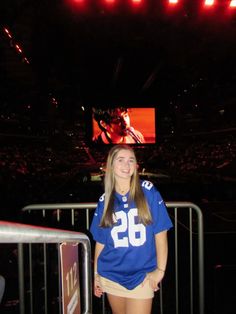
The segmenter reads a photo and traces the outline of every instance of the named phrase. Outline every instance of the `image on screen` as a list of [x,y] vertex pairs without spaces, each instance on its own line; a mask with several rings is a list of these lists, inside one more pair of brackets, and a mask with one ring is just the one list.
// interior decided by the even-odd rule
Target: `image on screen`
[[95,108],[95,106],[92,110],[92,126],[91,139],[92,143],[97,144],[117,144],[119,143],[144,145],[147,144],[156,144],[156,111],[154,107],[142,108],[138,108],[134,107],[130,108],[122,107],[103,109]]

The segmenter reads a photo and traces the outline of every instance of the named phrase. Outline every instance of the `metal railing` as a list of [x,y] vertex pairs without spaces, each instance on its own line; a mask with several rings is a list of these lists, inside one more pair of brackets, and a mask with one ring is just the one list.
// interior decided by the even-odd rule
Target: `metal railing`
[[[175,304],[174,306],[176,314],[182,313],[180,301],[180,293],[183,289],[182,287],[180,292],[179,281],[181,281],[180,273],[181,263],[179,261],[182,256],[180,252],[181,248],[179,242],[183,231],[189,235],[187,244],[186,245],[189,252],[188,261],[188,271],[187,273],[184,267],[184,274],[188,273],[189,285],[187,289],[189,294],[189,308],[186,313],[193,314],[204,314],[204,247],[203,216],[200,208],[192,202],[166,202],[166,205],[172,218],[174,225],[174,238],[173,242],[174,250],[174,264],[175,284],[174,288],[175,292]],[[87,231],[90,225],[91,210],[95,210],[97,203],[67,203],[65,204],[34,204],[26,206],[22,209],[23,212],[34,213],[36,212],[41,214],[46,223],[47,219],[49,215],[48,212],[52,211],[56,217],[57,224],[61,222],[62,213],[65,211],[70,214],[70,221],[71,227],[75,228],[76,220],[76,212],[85,211],[85,223]],[[163,287],[162,283],[160,293],[160,314],[164,314]],[[182,220],[181,217],[184,213],[186,219]],[[105,313],[105,307],[103,303],[103,314]],[[197,261],[193,258],[197,255]],[[195,241],[197,247],[195,251]],[[198,284],[194,284],[196,280]],[[184,301],[186,304],[186,299]]]
[[[33,243],[59,243],[57,244],[65,242],[81,244],[83,252],[82,267],[83,275],[82,280],[82,284],[84,303],[83,313],[88,314],[92,314],[92,299],[91,276],[91,251],[90,240],[85,234],[77,232],[34,226],[9,222],[4,221],[0,221],[0,243],[18,243],[18,269],[19,291],[19,301],[20,303],[19,307],[20,314],[25,314],[25,300],[24,277],[24,263],[23,244],[26,243],[32,244]],[[47,307],[46,303],[47,295],[47,286],[45,281],[45,313],[47,313]],[[33,312],[31,303],[31,314]],[[32,284],[30,291],[32,294]],[[60,307],[59,313],[61,313],[61,305]],[[32,278],[30,278],[30,282],[32,282]]]

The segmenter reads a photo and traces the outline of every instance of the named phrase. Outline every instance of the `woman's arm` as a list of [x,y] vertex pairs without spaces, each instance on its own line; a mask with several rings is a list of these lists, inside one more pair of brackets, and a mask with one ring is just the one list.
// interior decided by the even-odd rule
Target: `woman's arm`
[[104,244],[102,244],[98,242],[96,242],[95,247],[94,262],[94,274],[97,274],[97,261],[100,254],[104,247]]
[[100,297],[102,297],[101,296],[103,292],[101,288],[100,283],[99,276],[97,272],[97,261],[100,254],[104,247],[104,244],[102,244],[98,242],[97,241],[95,245],[94,262],[94,292],[95,296]]
[[164,273],[166,268],[168,255],[168,244],[167,235],[167,231],[163,231],[155,235],[156,252],[157,256],[157,270],[161,271]]
[[145,281],[149,280],[150,287],[155,291],[159,290],[158,284],[160,283],[163,278],[165,274],[166,267],[168,254],[168,248],[167,231],[163,231],[155,235],[155,242],[157,258],[157,269],[152,272],[148,273],[146,279],[145,277]]

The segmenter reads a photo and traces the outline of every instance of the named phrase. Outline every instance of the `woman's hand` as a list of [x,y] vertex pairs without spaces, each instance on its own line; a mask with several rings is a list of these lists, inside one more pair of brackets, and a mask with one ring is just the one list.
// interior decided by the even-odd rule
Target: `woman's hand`
[[100,298],[101,297],[103,293],[100,282],[100,278],[98,274],[95,274],[94,277],[94,294],[95,296]]
[[148,280],[150,286],[154,291],[158,291],[160,289],[158,285],[162,280],[164,276],[165,272],[163,270],[159,270],[157,267],[157,269],[147,274],[143,282],[143,286]]

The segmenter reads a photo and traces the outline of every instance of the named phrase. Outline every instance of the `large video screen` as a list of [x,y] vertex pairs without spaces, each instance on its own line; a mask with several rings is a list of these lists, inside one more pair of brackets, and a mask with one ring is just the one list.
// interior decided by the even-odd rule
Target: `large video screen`
[[156,144],[156,110],[154,107],[142,108],[131,107],[129,108],[124,107],[106,108],[98,108],[94,107],[91,114],[92,116],[91,122],[92,126],[91,137],[91,142],[95,144],[120,144],[120,143],[141,145],[148,144]]

